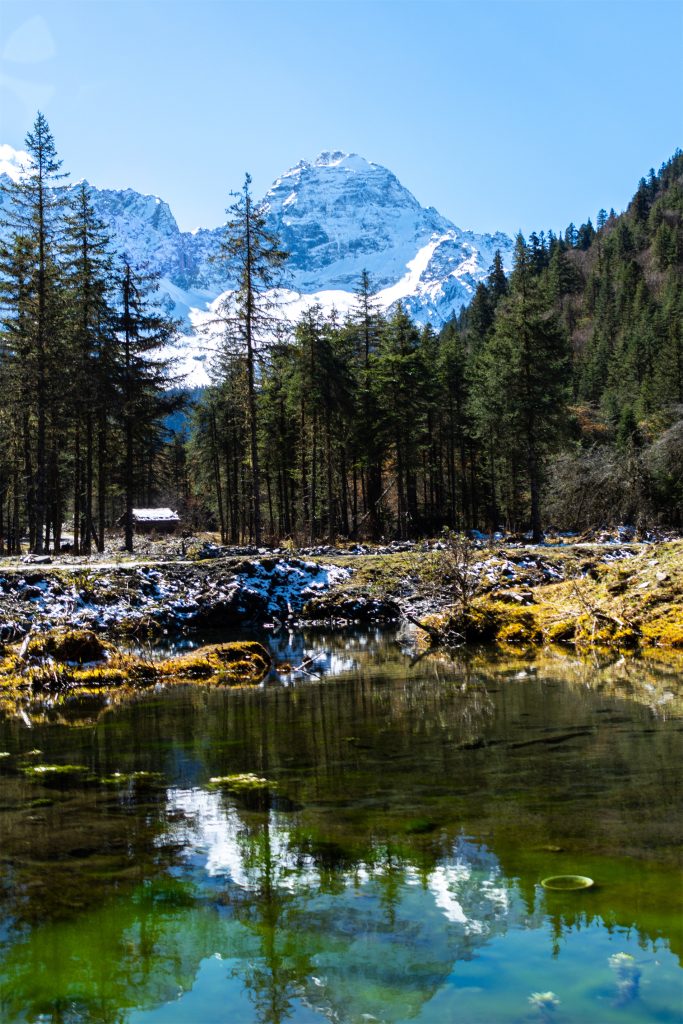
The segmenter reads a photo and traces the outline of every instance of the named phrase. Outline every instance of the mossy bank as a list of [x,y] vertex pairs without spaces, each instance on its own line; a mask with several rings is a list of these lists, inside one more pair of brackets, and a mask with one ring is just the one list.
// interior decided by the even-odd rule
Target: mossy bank
[[81,712],[88,714],[154,687],[182,684],[233,686],[256,685],[265,677],[271,666],[270,654],[260,643],[249,641],[208,645],[176,657],[154,660],[119,651],[114,645],[90,631],[64,628],[27,637],[23,643],[7,646],[0,661],[0,711],[12,714],[43,713],[78,717]]
[[478,585],[469,599],[421,620],[431,643],[494,643],[527,647],[551,644],[563,644],[584,652],[603,648],[625,651],[652,648],[683,649],[683,542],[678,541],[656,546],[649,545],[630,551],[628,557],[607,560],[591,557],[573,567],[576,571],[557,581],[526,582],[522,579],[509,584],[500,581],[492,586]]

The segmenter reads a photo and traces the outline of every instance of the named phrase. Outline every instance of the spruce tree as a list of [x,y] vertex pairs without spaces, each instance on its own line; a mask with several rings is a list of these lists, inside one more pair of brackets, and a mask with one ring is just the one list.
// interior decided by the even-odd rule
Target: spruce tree
[[261,488],[257,409],[258,359],[261,346],[278,332],[278,320],[274,313],[274,303],[267,293],[277,284],[277,275],[288,255],[268,229],[264,209],[254,202],[251,192],[251,177],[247,173],[241,192],[235,194],[236,200],[228,209],[229,219],[226,226],[219,258],[236,282],[235,290],[227,293],[217,310],[217,323],[223,331],[224,359],[239,353],[245,357],[247,372],[247,396],[251,481],[251,516],[254,541],[259,546],[262,536]]
[[[380,413],[376,391],[373,386],[373,362],[379,348],[383,319],[372,296],[370,277],[364,269],[356,294],[356,302],[351,312],[347,327],[353,351],[353,363],[356,385],[356,400],[357,416],[352,438],[354,456],[352,470],[351,493],[351,534],[356,537],[360,524],[367,521],[370,535],[376,540],[381,534],[383,526],[380,509],[382,492],[384,445],[380,429]],[[362,511],[359,515],[358,497],[359,485],[362,498]]]
[[[25,144],[29,157],[28,164],[20,179],[3,186],[8,201],[3,226],[8,230],[9,242],[2,256],[2,297],[5,325],[17,317],[22,318],[22,340],[25,362],[17,371],[23,378],[23,391],[27,484],[27,506],[31,547],[37,553],[42,553],[49,540],[47,534],[51,516],[58,535],[61,524],[53,521],[61,510],[54,507],[50,510],[48,483],[52,480],[53,492],[58,489],[59,467],[55,457],[56,448],[48,436],[49,428],[57,425],[57,409],[61,401],[61,391],[56,382],[62,369],[63,339],[59,239],[65,203],[61,181],[65,176],[61,171],[54,140],[44,115],[38,113],[32,129],[27,135]],[[12,262],[21,249],[21,265],[15,269]],[[21,292],[22,313],[14,304],[18,299],[18,288]]]
[[427,369],[422,359],[419,332],[399,302],[392,317],[385,323],[381,337],[379,351],[373,366],[373,386],[380,413],[381,432],[393,457],[394,480],[396,489],[397,529],[400,537],[408,537],[418,526],[417,493],[417,478],[419,444],[424,427],[425,395],[427,384]]
[[106,466],[100,458],[98,468],[98,530],[95,529],[94,496],[96,441],[101,445],[106,426],[103,422],[104,409],[111,406],[113,395],[111,375],[111,363],[115,322],[114,298],[111,292],[113,268],[110,240],[104,224],[96,217],[87,185],[82,183],[74,194],[70,211],[65,218],[63,251],[66,258],[65,289],[69,373],[66,386],[70,409],[70,433],[73,445],[73,482],[74,550],[89,554],[93,537],[99,549],[103,549],[103,513],[106,484]]
[[558,445],[566,412],[568,371],[568,349],[565,334],[544,287],[531,271],[529,253],[522,237],[517,237],[510,294],[499,308],[493,332],[485,347],[475,413],[485,434],[495,429],[499,432],[503,429],[514,454],[520,452],[526,471],[530,495],[530,517],[533,540],[542,540],[540,493],[545,455]]
[[133,268],[125,255],[118,266],[117,281],[119,314],[116,326],[117,345],[113,360],[117,386],[118,418],[123,435],[122,474],[125,503],[124,522],[126,551],[133,551],[133,511],[136,489],[136,465],[140,451],[150,436],[162,429],[163,418],[180,405],[182,400],[170,391],[172,363],[162,352],[178,330],[178,323],[163,313],[155,302],[157,283],[155,276]]

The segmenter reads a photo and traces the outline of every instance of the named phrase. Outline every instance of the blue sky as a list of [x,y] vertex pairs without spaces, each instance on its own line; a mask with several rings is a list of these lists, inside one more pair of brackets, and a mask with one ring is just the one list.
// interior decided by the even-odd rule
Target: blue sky
[[167,199],[182,229],[221,224],[230,189],[238,188],[249,169],[259,196],[284,169],[327,148],[357,152],[392,169],[424,205],[432,205],[462,227],[481,231],[554,228],[595,215],[600,206],[622,209],[651,165],[657,168],[683,141],[683,4],[677,0],[489,2],[367,0],[363,2],[230,0],[136,0],[83,0],[79,2],[3,0],[0,6],[0,140],[19,148],[38,107],[46,114],[66,170],[101,187],[131,187]]

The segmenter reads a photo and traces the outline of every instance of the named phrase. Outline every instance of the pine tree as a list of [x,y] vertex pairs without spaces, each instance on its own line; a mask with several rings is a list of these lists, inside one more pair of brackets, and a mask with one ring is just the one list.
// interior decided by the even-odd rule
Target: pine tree
[[[356,302],[350,316],[347,331],[351,340],[356,387],[356,428],[352,433],[353,458],[351,490],[351,534],[356,537],[360,524],[367,520],[370,534],[375,540],[382,535],[381,509],[384,445],[379,426],[380,413],[376,391],[373,387],[373,362],[379,348],[383,319],[372,297],[371,282],[367,272],[363,271],[356,295]],[[359,482],[363,509],[360,515],[358,497]]]
[[[11,332],[17,327],[8,325],[15,318],[21,318],[23,354],[26,360],[18,371],[22,375],[27,484],[26,496],[31,547],[35,552],[42,553],[47,545],[50,516],[59,533],[61,522],[54,522],[62,510],[49,507],[48,483],[51,478],[54,492],[59,490],[59,467],[55,458],[55,447],[48,435],[50,427],[56,425],[56,411],[62,395],[56,384],[62,364],[63,330],[59,257],[59,237],[65,202],[59,183],[65,176],[61,173],[54,140],[44,115],[38,113],[32,129],[27,135],[25,144],[30,160],[20,179],[3,186],[8,201],[4,225],[9,234],[9,245],[2,258],[2,299],[5,310],[5,325]],[[21,259],[15,270],[13,262],[21,250]],[[21,313],[15,304],[21,291]]]
[[426,377],[427,370],[422,359],[419,332],[399,302],[393,315],[385,324],[381,337],[379,351],[373,365],[372,383],[380,412],[380,429],[387,447],[392,453],[396,492],[397,528],[400,537],[410,536],[418,527],[417,490],[417,472],[419,464],[419,445],[424,428]]
[[171,340],[179,324],[159,310],[154,301],[157,284],[153,276],[134,269],[124,255],[118,269],[119,315],[117,325],[117,348],[114,359],[118,397],[118,417],[123,435],[122,472],[125,501],[124,525],[126,550],[133,551],[133,511],[136,488],[135,470],[139,450],[160,427],[163,417],[179,406],[181,400],[169,390],[172,382],[170,378],[171,363],[161,351]]
[[236,201],[228,210],[230,218],[226,226],[219,258],[236,279],[238,287],[226,295],[217,310],[217,322],[224,334],[224,358],[237,354],[245,355],[247,371],[247,403],[249,428],[251,472],[251,514],[254,541],[259,546],[262,536],[261,481],[258,438],[257,394],[258,360],[260,347],[277,333],[278,321],[274,314],[274,303],[267,293],[275,286],[278,272],[288,256],[268,229],[263,208],[254,202],[251,192],[251,178],[247,173],[241,192],[236,194]]
[[103,549],[103,522],[106,485],[106,466],[102,458],[98,459],[98,530],[95,529],[93,504],[97,437],[102,448],[106,426],[102,419],[113,398],[111,367],[115,313],[111,291],[113,260],[110,250],[110,240],[105,227],[95,214],[87,185],[81,183],[73,198],[72,209],[65,218],[63,251],[67,261],[64,287],[67,307],[66,322],[69,373],[66,385],[70,408],[70,432],[73,438],[73,474],[74,550],[89,554],[93,537],[99,550]]
[[452,528],[474,525],[475,514],[473,481],[468,482],[468,463],[467,452],[472,443],[472,432],[468,414],[471,368],[463,337],[454,324],[448,324],[441,333],[439,357],[439,375],[443,389],[442,418],[445,433],[448,525]]
[[544,459],[547,452],[558,445],[566,411],[568,368],[568,351],[565,334],[542,285],[531,273],[529,253],[522,237],[517,236],[510,295],[498,310],[494,330],[486,346],[481,369],[480,389],[476,411],[484,436],[493,429],[504,430],[513,449],[521,454],[526,471],[530,495],[530,515],[533,540],[540,541],[542,537],[540,490]]
[[2,329],[0,335],[0,391],[3,397],[0,425],[0,454],[2,470],[2,500],[7,502],[6,527],[8,554],[17,554],[21,552],[22,514],[23,509],[31,529],[31,540],[35,540],[33,451],[32,446],[32,419],[34,412],[35,351],[32,345],[34,321],[34,256],[30,240],[20,234],[0,253],[0,269],[2,284],[0,291],[3,306]]
[[503,264],[501,252],[498,248],[494,254],[493,262],[488,272],[487,285],[494,298],[496,304],[508,292],[508,283]]
[[292,380],[292,398],[299,425],[299,477],[301,488],[301,528],[309,532],[311,540],[325,534],[331,541],[345,518],[346,494],[345,442],[352,403],[351,369],[346,358],[347,353],[340,341],[342,334],[333,317],[326,320],[319,306],[315,305],[304,314],[295,330],[294,369]]

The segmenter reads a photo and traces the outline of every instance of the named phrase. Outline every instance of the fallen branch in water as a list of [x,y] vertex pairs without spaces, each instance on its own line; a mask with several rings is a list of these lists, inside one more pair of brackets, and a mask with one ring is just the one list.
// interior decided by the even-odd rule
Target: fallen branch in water
[[325,654],[325,650],[323,650],[312,656],[306,657],[300,665],[292,669],[293,672],[303,672],[310,675],[316,674],[308,670],[311,665]]

